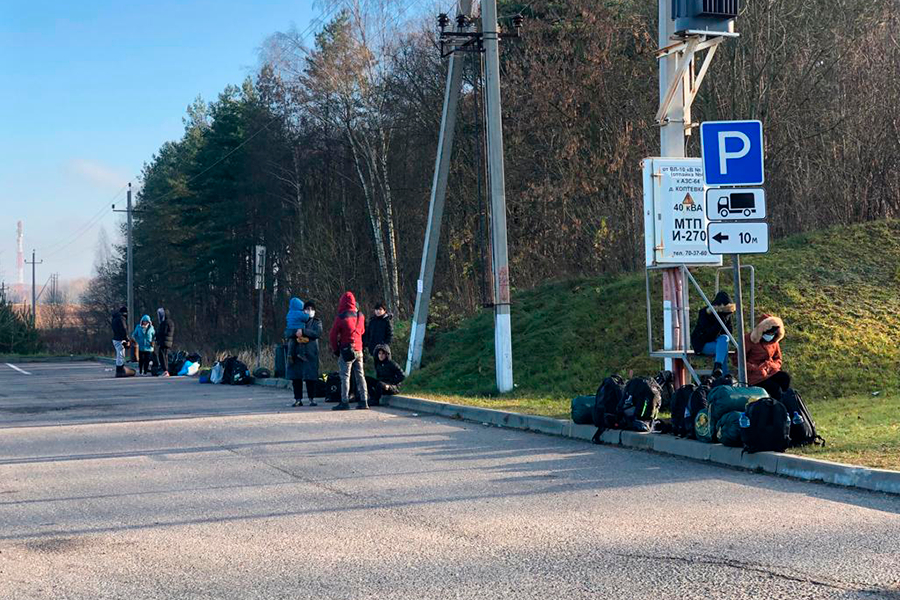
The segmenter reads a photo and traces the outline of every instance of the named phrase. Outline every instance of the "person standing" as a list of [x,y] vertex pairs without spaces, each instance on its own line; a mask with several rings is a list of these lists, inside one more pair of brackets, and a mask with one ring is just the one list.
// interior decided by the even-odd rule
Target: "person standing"
[[357,393],[357,409],[368,409],[366,382],[364,376],[362,336],[365,332],[365,317],[357,308],[356,300],[352,292],[348,291],[341,297],[336,317],[330,332],[329,340],[332,352],[338,359],[341,381],[341,402],[332,410],[349,410],[350,377],[355,381]]
[[128,308],[124,306],[111,314],[111,326],[113,334],[112,342],[116,353],[116,376],[119,377],[125,376],[125,349],[129,347],[127,327]]
[[158,351],[158,359],[157,363],[161,370],[160,375],[164,377],[169,377],[168,352],[173,347],[175,326],[167,310],[163,308],[159,308],[157,312],[159,324],[159,330],[157,333]]
[[286,369],[286,377],[292,381],[295,408],[303,406],[303,384],[306,383],[307,396],[310,406],[318,406],[315,401],[317,380],[319,376],[319,348],[318,341],[322,334],[323,329],[321,320],[315,317],[316,308],[314,302],[307,302],[303,309],[305,319],[299,329],[294,330],[297,347],[295,360],[289,360]]
[[376,372],[380,362],[375,348],[381,344],[390,348],[393,338],[393,315],[387,311],[383,302],[378,302],[374,308],[374,316],[369,322],[363,337],[363,344],[375,361]]
[[139,375],[150,374],[149,366],[153,350],[155,331],[149,315],[143,315],[140,322],[136,327],[132,335],[135,342],[138,355]]

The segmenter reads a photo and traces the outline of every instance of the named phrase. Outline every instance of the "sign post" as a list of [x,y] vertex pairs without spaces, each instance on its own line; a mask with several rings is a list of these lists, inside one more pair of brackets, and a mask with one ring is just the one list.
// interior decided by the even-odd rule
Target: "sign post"
[[258,244],[255,249],[255,277],[254,279],[255,287],[259,292],[258,321],[257,352],[257,361],[256,368],[259,369],[261,365],[261,353],[263,322],[263,305],[264,279],[266,255],[266,247]]
[[741,254],[768,252],[768,224],[757,220],[766,218],[764,190],[729,186],[758,186],[764,184],[764,149],[761,121],[720,121],[702,123],[700,129],[705,184],[710,187],[706,195],[706,215],[712,221],[708,227],[706,240],[711,254],[732,254],[732,260],[736,312],[738,379],[741,384],[747,385],[746,352],[745,348],[741,273]]

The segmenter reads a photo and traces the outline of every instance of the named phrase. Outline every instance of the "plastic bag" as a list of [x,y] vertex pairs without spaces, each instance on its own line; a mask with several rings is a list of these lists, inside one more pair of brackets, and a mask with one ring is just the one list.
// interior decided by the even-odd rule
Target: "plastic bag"
[[211,371],[210,376],[210,382],[214,384],[221,384],[224,377],[224,368],[220,362],[216,362]]

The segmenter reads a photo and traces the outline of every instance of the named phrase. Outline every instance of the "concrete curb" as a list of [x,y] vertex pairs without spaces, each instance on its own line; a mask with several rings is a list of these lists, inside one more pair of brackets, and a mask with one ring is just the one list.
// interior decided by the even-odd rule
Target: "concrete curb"
[[[678,438],[670,435],[650,434],[626,431],[606,430],[600,438],[604,444],[644,450],[709,462],[750,471],[770,473],[807,481],[814,481],[855,488],[900,495],[900,472],[849,465],[800,456],[769,452],[751,454],[743,453],[742,449]],[[480,423],[590,441],[596,430],[593,426],[577,425],[572,422],[540,416],[526,415],[478,407],[458,405],[402,396],[392,396],[382,399],[391,407]]]

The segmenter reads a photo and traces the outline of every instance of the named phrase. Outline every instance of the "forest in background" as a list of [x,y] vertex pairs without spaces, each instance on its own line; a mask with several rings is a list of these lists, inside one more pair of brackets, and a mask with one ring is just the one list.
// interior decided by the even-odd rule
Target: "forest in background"
[[[235,348],[255,342],[257,295],[253,288],[254,245],[268,246],[263,327],[271,340],[279,336],[290,296],[315,299],[326,324],[342,291],[354,290],[368,312],[376,300],[384,300],[404,319],[414,304],[444,90],[447,63],[440,58],[433,17],[401,22],[397,3],[386,0],[344,0],[327,5],[332,15],[315,36],[294,29],[273,33],[263,46],[257,73],[208,102],[199,98],[186,110],[184,137],[164,144],[145,166],[136,203],[134,265],[137,315],[167,306],[178,326],[177,346]],[[545,281],[632,270],[642,266],[641,158],[657,154],[656,2],[578,0],[499,1],[502,27],[521,12],[526,18],[521,38],[502,43],[501,60],[511,284],[525,290]],[[900,215],[900,151],[900,78],[900,4],[884,0],[749,0],[736,23],[742,37],[721,46],[694,106],[694,120],[759,119],[764,123],[770,221],[774,236]],[[485,278],[487,220],[480,116],[479,55],[469,54],[432,303],[432,325],[447,327],[488,301]],[[73,351],[107,348],[109,311],[125,303],[125,248],[116,247],[96,265],[97,272],[82,300],[84,314]],[[696,134],[689,140],[688,155],[698,155]]]

